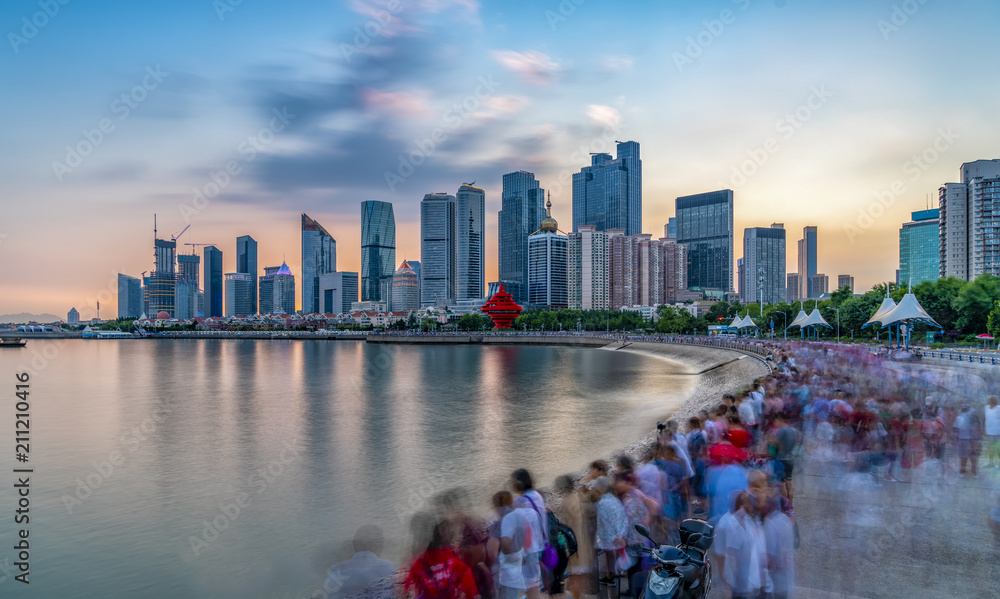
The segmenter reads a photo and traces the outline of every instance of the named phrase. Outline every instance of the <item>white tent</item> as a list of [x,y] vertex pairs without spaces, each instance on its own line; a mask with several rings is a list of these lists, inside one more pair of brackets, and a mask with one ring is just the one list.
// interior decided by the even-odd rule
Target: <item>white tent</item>
[[891,324],[902,322],[911,322],[924,324],[942,328],[922,307],[913,293],[907,293],[895,307],[881,317],[880,322],[883,328]]
[[805,321],[800,324],[801,327],[818,326],[824,326],[829,328],[833,328],[821,315],[817,307],[808,315]]
[[732,322],[728,327],[728,328],[733,329],[737,329],[742,328],[742,322],[741,318],[737,315]]
[[741,326],[743,328],[757,328],[757,326],[750,317],[748,313],[743,319]]
[[804,310],[800,310],[800,311],[793,321],[788,325],[788,328],[794,327],[798,326],[801,327],[808,317]]
[[876,323],[881,324],[885,316],[896,307],[895,301],[890,297],[886,297],[880,306],[866,323],[861,327],[864,328]]

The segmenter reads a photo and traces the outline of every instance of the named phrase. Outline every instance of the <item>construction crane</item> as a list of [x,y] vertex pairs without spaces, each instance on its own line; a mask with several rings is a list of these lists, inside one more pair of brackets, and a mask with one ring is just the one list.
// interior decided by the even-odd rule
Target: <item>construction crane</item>
[[189,223],[180,233],[174,236],[173,235],[171,241],[176,242],[179,237],[183,235],[184,231],[185,233],[191,225]]
[[[218,244],[212,243],[184,243],[184,245],[193,246],[215,246]],[[193,256],[196,250],[195,247],[192,247],[192,254]]]

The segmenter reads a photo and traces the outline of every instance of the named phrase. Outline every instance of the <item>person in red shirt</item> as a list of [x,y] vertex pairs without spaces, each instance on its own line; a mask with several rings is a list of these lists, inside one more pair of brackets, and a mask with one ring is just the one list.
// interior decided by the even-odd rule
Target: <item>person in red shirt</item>
[[447,531],[447,523],[442,522],[435,527],[432,538],[426,550],[415,557],[403,586],[411,597],[422,599],[479,599],[479,594],[471,570],[451,549]]

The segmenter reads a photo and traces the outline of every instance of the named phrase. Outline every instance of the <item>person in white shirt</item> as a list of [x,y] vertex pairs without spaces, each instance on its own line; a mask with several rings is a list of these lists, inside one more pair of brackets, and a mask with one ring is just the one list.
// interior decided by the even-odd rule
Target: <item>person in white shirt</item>
[[354,556],[350,559],[333,565],[330,569],[323,589],[325,599],[338,599],[360,593],[379,580],[395,574],[396,566],[392,562],[378,558],[382,551],[384,542],[383,531],[378,526],[369,524],[360,527],[356,532],[353,540]]
[[794,529],[790,518],[781,511],[778,501],[768,504],[768,512],[764,519],[763,526],[767,555],[767,567],[773,589],[772,594],[773,599],[786,599],[792,595],[795,586],[794,539]]
[[525,516],[531,528],[530,546],[526,548],[523,563],[523,567],[528,599],[540,599],[541,595],[542,576],[540,560],[548,538],[546,510],[544,499],[533,487],[533,483],[530,475],[526,469],[519,469],[512,474],[511,484],[517,496],[514,501],[515,507],[524,509],[531,512]]
[[523,568],[525,536],[530,527],[525,517],[527,510],[514,508],[512,494],[507,491],[499,491],[493,497],[493,505],[499,518],[492,530],[493,561],[496,569],[497,599],[520,599],[527,591]]
[[[994,468],[1000,466],[1000,407],[997,396],[990,396],[988,400],[988,405],[985,410],[985,430],[987,449],[987,467]],[[993,464],[995,459],[998,464]]]

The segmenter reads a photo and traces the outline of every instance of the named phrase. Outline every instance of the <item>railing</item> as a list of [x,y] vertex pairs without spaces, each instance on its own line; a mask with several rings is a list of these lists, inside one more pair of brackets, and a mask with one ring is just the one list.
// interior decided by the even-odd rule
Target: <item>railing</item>
[[957,352],[928,350],[918,354],[925,357],[951,360],[956,360],[960,362],[965,361],[971,363],[975,363],[997,365],[997,357],[994,355],[989,356],[959,353]]

